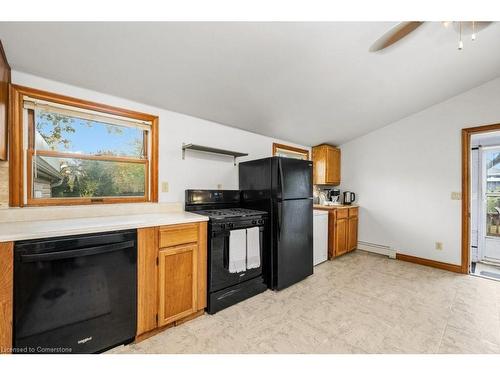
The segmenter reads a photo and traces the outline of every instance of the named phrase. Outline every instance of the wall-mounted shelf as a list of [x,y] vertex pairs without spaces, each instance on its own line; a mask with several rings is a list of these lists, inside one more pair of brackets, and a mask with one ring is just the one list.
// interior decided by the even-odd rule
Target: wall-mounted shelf
[[229,156],[233,157],[234,165],[236,165],[236,158],[246,156],[249,154],[227,150],[210,147],[200,145],[192,144],[184,144],[183,142],[182,149],[182,159],[185,160],[185,151],[188,150],[216,154]]

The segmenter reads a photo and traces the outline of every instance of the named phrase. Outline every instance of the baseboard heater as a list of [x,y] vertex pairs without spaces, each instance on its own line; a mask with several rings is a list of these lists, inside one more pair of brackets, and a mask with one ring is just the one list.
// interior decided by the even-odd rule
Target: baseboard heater
[[379,254],[388,256],[390,258],[395,259],[396,257],[396,253],[395,249],[394,249],[389,246],[377,244],[369,242],[362,241],[358,241],[358,244],[357,249],[365,251]]

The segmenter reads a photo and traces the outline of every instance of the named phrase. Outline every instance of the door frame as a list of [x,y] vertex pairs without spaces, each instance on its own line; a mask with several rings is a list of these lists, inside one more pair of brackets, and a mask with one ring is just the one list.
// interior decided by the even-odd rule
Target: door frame
[[487,133],[496,131],[500,131],[500,124],[493,124],[467,128],[462,129],[462,212],[461,216],[462,226],[462,241],[461,268],[461,272],[465,274],[469,274],[470,250],[470,185],[471,181],[470,176],[470,152],[471,136],[475,134]]

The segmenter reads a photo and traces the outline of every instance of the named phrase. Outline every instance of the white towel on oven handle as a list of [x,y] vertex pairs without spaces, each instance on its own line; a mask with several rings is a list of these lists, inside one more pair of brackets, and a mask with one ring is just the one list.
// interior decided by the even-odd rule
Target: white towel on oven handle
[[247,229],[247,263],[246,265],[247,269],[251,269],[260,267],[261,263],[260,250],[260,227],[252,227]]
[[247,242],[245,229],[241,229],[237,230],[231,230],[229,240],[229,273],[237,273],[242,272],[246,270]]

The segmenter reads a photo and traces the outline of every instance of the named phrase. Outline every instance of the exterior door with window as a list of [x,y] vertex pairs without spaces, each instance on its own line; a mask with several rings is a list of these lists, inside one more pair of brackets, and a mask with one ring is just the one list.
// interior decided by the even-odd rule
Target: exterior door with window
[[496,263],[500,263],[500,147],[484,147],[481,153],[482,175],[481,173],[482,191],[482,211],[481,216],[483,224],[482,232],[479,255],[481,261],[487,261]]

